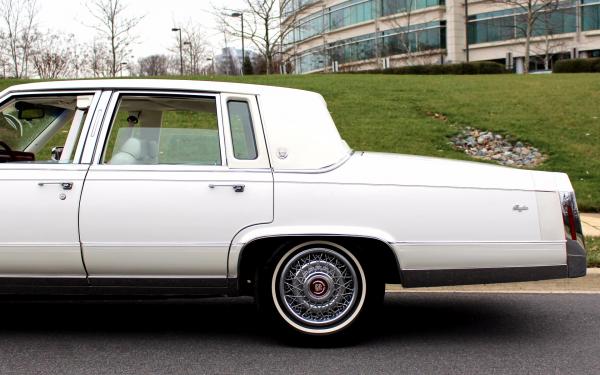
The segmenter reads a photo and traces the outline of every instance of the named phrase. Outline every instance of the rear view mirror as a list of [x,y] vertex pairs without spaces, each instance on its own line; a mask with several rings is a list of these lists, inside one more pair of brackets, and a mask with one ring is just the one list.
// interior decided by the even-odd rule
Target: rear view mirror
[[18,119],[30,120],[43,118],[45,115],[45,108],[32,104],[24,102],[18,102],[14,104],[18,112]]

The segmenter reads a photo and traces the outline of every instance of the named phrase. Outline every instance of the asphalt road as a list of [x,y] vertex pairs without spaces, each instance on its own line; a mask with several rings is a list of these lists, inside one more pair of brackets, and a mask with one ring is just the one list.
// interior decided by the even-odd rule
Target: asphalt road
[[531,373],[548,374],[553,373],[600,374],[600,295],[506,294],[397,293],[387,295],[385,307],[377,326],[359,340],[331,348],[315,348],[292,345],[279,339],[261,325],[250,299],[216,299],[193,301],[95,302],[0,302],[0,374],[120,374],[283,373],[287,374],[348,373],[507,373],[520,374]]

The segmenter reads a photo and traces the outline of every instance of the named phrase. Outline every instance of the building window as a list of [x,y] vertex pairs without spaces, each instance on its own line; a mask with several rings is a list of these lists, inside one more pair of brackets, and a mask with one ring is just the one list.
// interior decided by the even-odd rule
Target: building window
[[600,0],[582,0],[581,16],[582,18],[582,31],[595,30],[600,29]]
[[[469,44],[473,44],[508,40],[525,37],[526,23],[526,16],[521,10],[513,9],[478,14],[469,16],[468,33]],[[533,25],[532,36],[553,35],[574,32],[576,31],[576,12],[574,2],[570,1],[559,4],[559,9],[553,11],[543,12],[540,14]]]
[[[325,10],[314,13],[299,20],[297,26],[285,38],[284,43],[288,45],[292,43],[298,42],[326,32],[372,20],[377,17],[378,12],[383,16],[407,12],[407,9],[415,10],[435,6],[444,5],[445,0],[349,0],[336,5]],[[303,0],[306,2],[313,2],[313,0]]]
[[329,29],[332,30],[359,23],[374,19],[375,17],[375,10],[373,4],[373,0],[351,0],[329,9]]

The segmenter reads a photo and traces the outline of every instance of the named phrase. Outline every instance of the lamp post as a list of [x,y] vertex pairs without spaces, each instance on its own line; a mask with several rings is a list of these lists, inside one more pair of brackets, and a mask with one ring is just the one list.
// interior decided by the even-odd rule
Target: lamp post
[[240,17],[241,23],[241,31],[242,51],[242,62],[241,75],[244,75],[243,69],[245,60],[245,54],[244,33],[244,26],[243,13],[241,12],[235,12],[230,15],[232,17]]
[[128,64],[127,62],[121,62],[121,68],[120,75],[122,79],[123,76],[123,72],[125,68]]
[[175,32],[179,32],[179,41],[180,61],[180,75],[184,76],[183,75],[183,60],[182,41],[182,32],[181,28],[172,28],[172,31]]
[[212,74],[214,75],[216,74],[215,69],[215,65],[214,58],[208,58],[205,60],[210,61],[211,61],[212,69]]
[[190,64],[189,62],[190,68],[190,74],[195,74],[194,67],[195,67],[193,55],[193,46],[191,41],[186,41],[182,44],[184,45],[188,45],[189,46],[190,56]]

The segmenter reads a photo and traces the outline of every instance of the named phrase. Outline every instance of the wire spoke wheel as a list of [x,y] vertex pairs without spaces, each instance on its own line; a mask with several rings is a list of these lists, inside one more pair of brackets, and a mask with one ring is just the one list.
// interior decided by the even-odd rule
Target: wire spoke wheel
[[312,333],[324,333],[333,332],[350,322],[356,316],[365,296],[364,274],[357,261],[352,254],[342,247],[331,243],[312,243],[299,246],[289,252],[280,260],[273,277],[273,285],[274,299],[280,311],[288,322],[300,329]]

